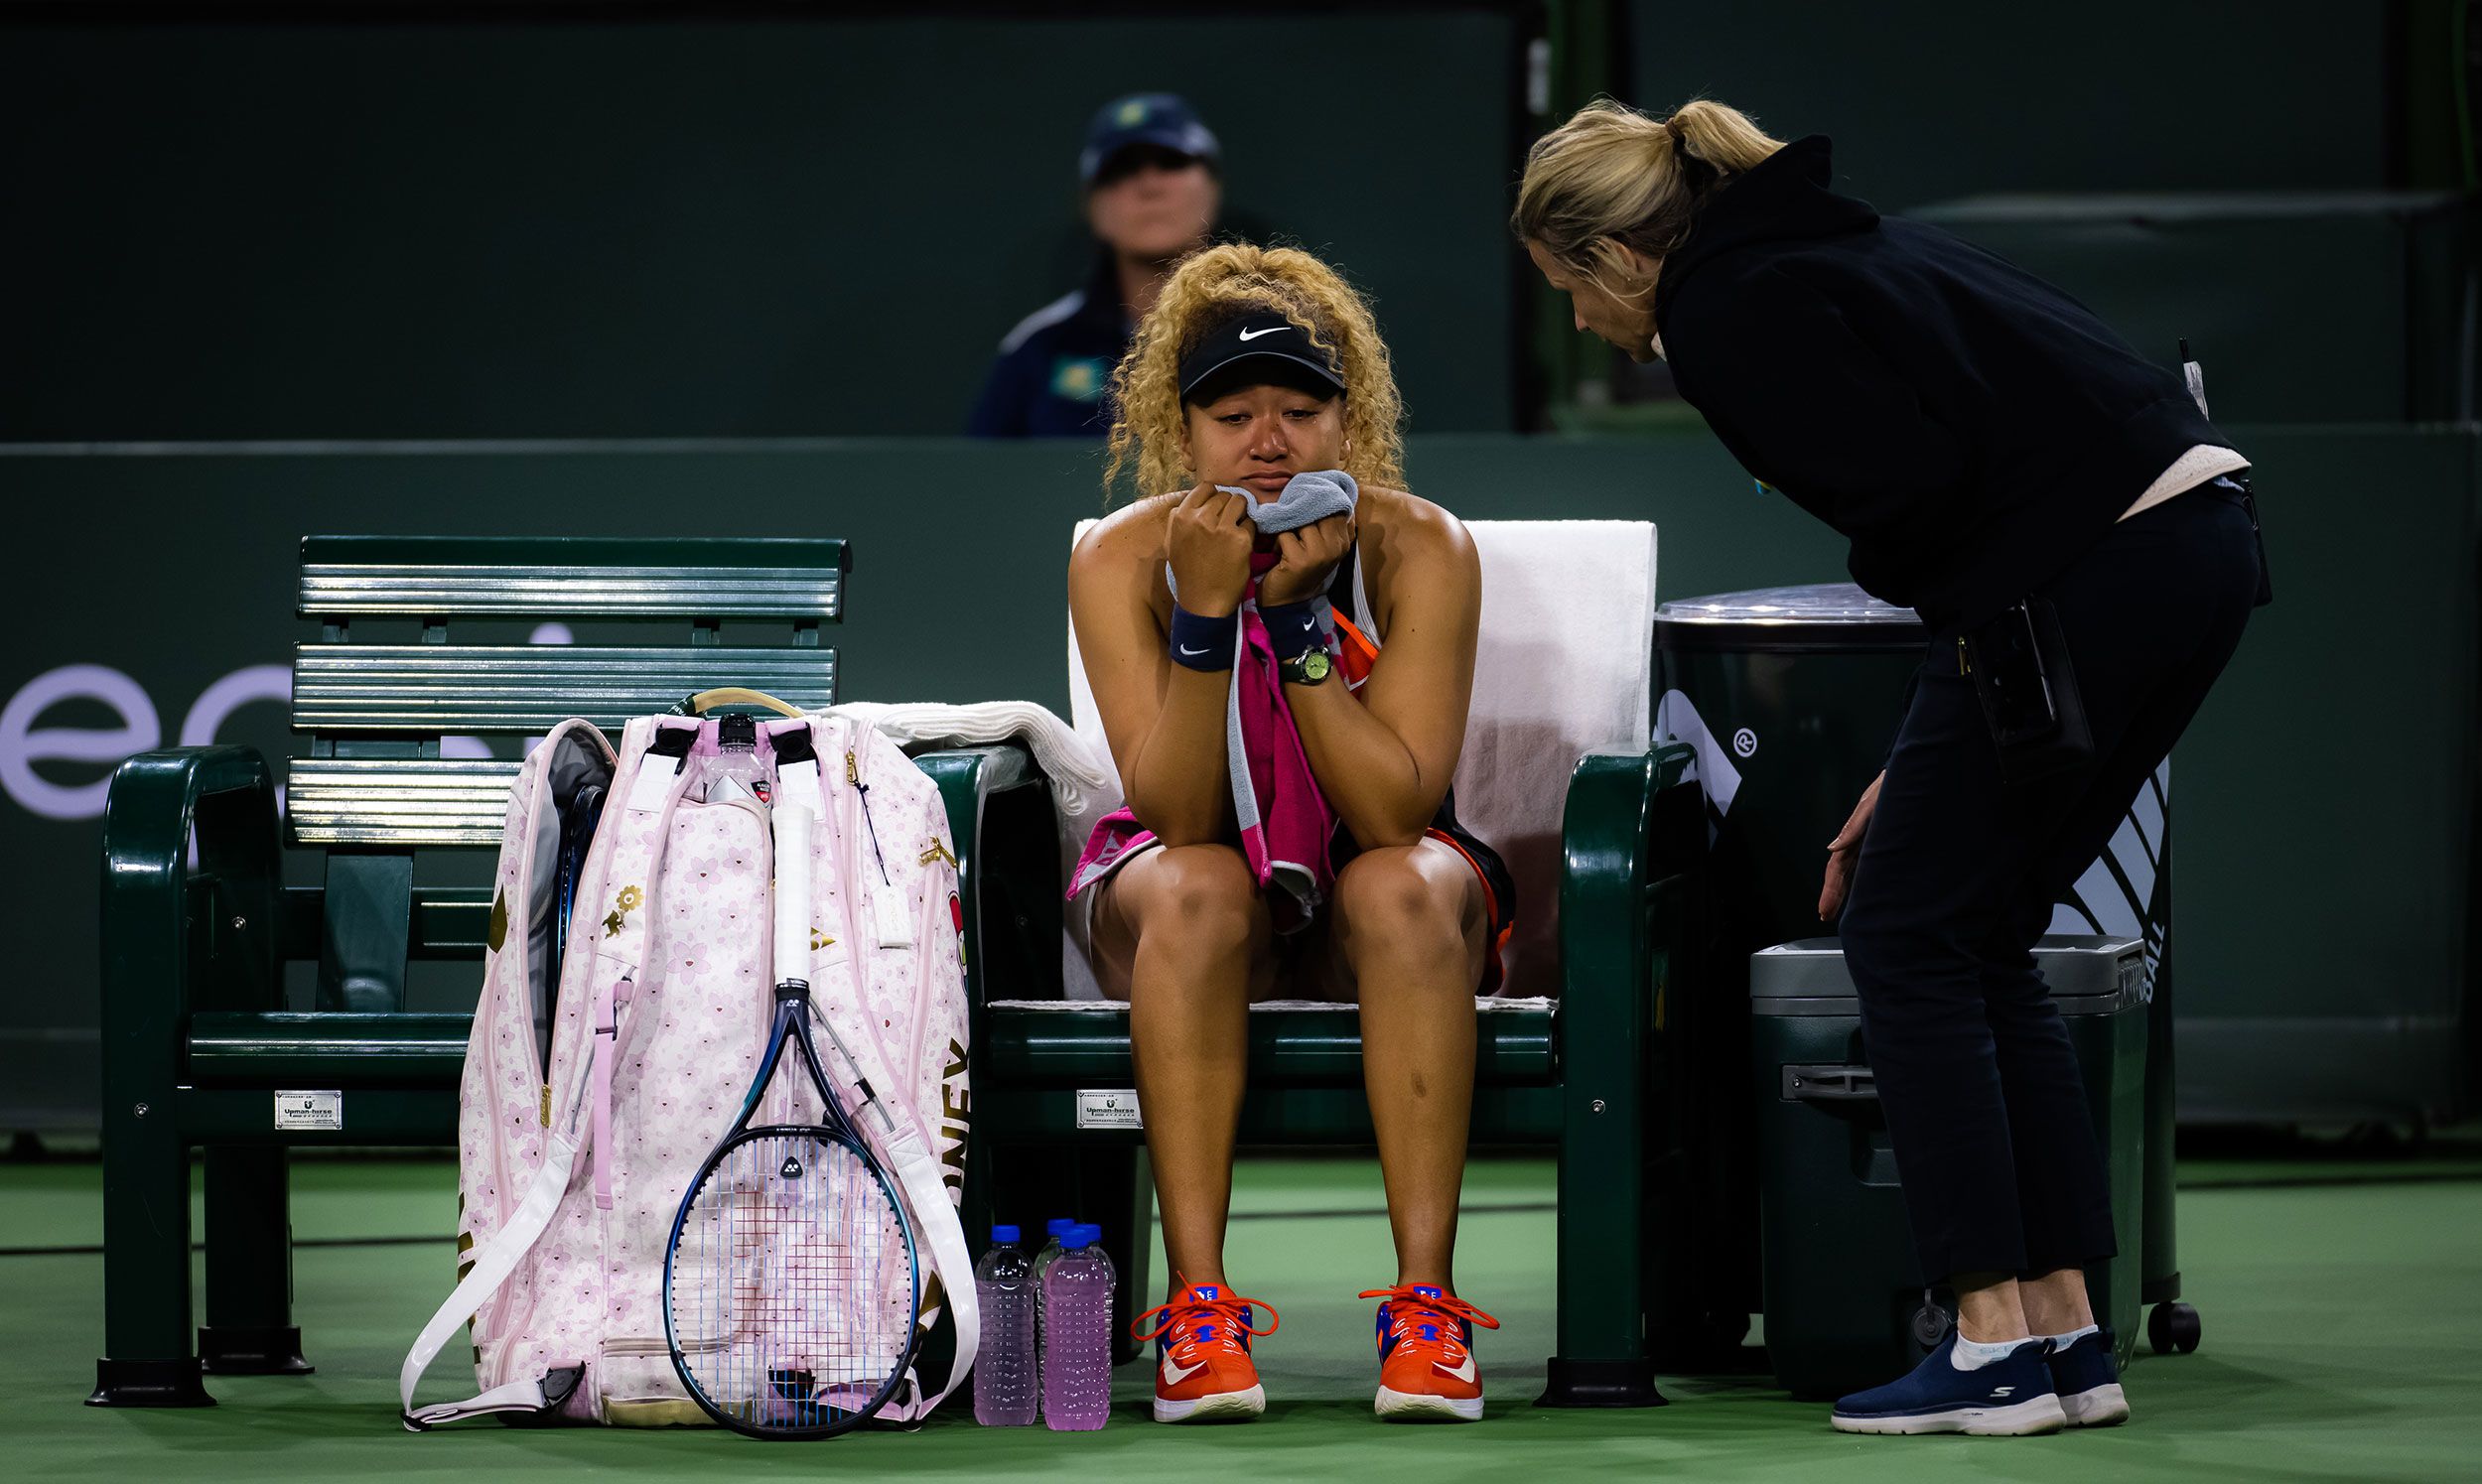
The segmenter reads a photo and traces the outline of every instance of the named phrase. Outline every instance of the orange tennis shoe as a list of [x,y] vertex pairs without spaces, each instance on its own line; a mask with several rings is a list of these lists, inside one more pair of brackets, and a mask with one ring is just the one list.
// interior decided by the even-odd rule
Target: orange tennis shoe
[[1377,1310],[1377,1344],[1383,1367],[1374,1409],[1379,1418],[1391,1420],[1477,1420],[1482,1415],[1481,1387],[1471,1346],[1474,1325],[1498,1329],[1498,1320],[1432,1284],[1404,1284],[1361,1292],[1360,1297],[1383,1299]]
[[[1251,1353],[1252,1337],[1275,1332],[1280,1317],[1258,1299],[1235,1295],[1219,1284],[1191,1284],[1181,1276],[1181,1287],[1169,1302],[1138,1316],[1130,1328],[1134,1338],[1157,1341],[1159,1355],[1153,1414],[1158,1422],[1254,1419],[1264,1412],[1265,1396]],[[1265,1309],[1270,1322],[1264,1330],[1254,1326],[1255,1309]],[[1151,1331],[1143,1327],[1162,1316]]]

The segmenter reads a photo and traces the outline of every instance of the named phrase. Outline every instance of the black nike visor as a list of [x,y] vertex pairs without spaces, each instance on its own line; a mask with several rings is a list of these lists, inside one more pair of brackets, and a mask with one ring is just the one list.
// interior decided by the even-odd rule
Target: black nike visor
[[1235,317],[1214,328],[1181,361],[1178,369],[1180,396],[1185,403],[1204,403],[1250,385],[1271,384],[1287,386],[1324,399],[1344,392],[1346,386],[1338,368],[1302,328],[1277,312],[1261,310]]

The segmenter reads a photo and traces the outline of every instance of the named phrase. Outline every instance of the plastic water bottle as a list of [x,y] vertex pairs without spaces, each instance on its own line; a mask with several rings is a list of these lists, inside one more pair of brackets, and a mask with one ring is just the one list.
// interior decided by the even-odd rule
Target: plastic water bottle
[[979,1424],[996,1426],[1032,1426],[1037,1419],[1034,1264],[1018,1245],[1020,1229],[1012,1225],[994,1225],[991,1248],[976,1266],[976,1282],[980,1305],[981,1340],[974,1371],[974,1414]]
[[1109,1416],[1112,1354],[1112,1323],[1115,1271],[1099,1245],[1099,1227],[1083,1225],[1072,1228],[1063,1241],[1064,1252],[1045,1279],[1047,1327],[1041,1371],[1044,1423],[1052,1430],[1094,1430],[1102,1427]]
[[1034,1257],[1035,1328],[1036,1346],[1039,1355],[1044,1329],[1044,1284],[1048,1274],[1064,1252],[1063,1241],[1067,1233],[1079,1224],[1072,1218],[1051,1218],[1046,1224],[1048,1242]]

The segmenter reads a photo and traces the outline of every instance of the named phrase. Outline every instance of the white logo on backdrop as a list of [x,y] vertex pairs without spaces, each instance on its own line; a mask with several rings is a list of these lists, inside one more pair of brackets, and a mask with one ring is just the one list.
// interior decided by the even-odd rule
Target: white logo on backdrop
[[[164,744],[162,712],[140,683],[124,672],[102,664],[71,663],[35,676],[0,708],[0,792],[31,813],[58,821],[96,818],[103,813],[112,768],[129,756]],[[291,667],[283,664],[259,664],[241,668],[212,681],[190,706],[175,737],[179,745],[194,746],[213,742],[229,718],[247,704],[290,701]],[[94,727],[37,726],[52,708],[75,702],[99,705],[113,714],[113,725]],[[101,764],[101,770],[83,782],[63,783],[44,776],[37,763]],[[493,756],[488,744],[474,737],[443,738],[443,757],[478,759]],[[533,644],[568,644],[574,637],[566,625],[545,622],[528,636]],[[530,750],[536,739],[526,739],[523,750]]]

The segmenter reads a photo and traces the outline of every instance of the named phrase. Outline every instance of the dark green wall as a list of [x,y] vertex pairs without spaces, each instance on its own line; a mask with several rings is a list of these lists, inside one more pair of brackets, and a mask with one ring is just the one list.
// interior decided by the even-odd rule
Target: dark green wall
[[1235,211],[1332,257],[1376,297],[1416,426],[1453,431],[1512,427],[1513,267],[1504,222],[1517,135],[1519,34],[1512,7],[1196,15],[1008,18],[646,20],[65,25],[0,22],[0,280],[9,286],[0,440],[950,434],[961,429],[995,343],[1019,319],[1074,286],[1085,270],[1075,158],[1087,118],[1104,99],[1139,88],[1184,90],[1225,142]]
[[[2462,1050],[2449,1029],[2468,999],[2477,756],[2477,433],[2464,430],[2236,428],[2235,439],[2256,459],[2279,603],[2264,613],[2176,758],[2177,938],[2184,1093],[2194,1114],[2410,1118],[2461,1098]],[[306,627],[291,617],[296,536],[313,531],[671,534],[717,528],[849,537],[856,545],[852,617],[835,636],[855,700],[1029,698],[1065,707],[1064,553],[1070,525],[1099,508],[1093,456],[1059,447],[856,440],[723,448],[68,457],[0,454],[0,481],[47,536],[44,558],[16,564],[21,642],[0,655],[0,694],[15,721],[51,732],[118,727],[91,702],[29,714],[16,702],[38,676],[69,663],[106,666],[135,678],[169,742],[203,691],[244,666],[283,664]],[[1446,437],[1414,443],[1412,484],[1468,517],[1649,517],[1659,525],[1659,591],[1665,597],[1841,577],[1841,543],[1786,502],[1763,497],[1707,436],[1627,441]],[[0,1001],[0,1129],[33,1113],[75,1120],[91,1105],[96,823],[33,814],[3,796],[0,887],[23,933],[11,969],[28,989]],[[89,738],[32,769],[55,787],[91,785],[141,738]],[[217,736],[290,754],[281,699],[237,711]],[[463,970],[432,982],[433,1005],[472,996]]]
[[[1897,0],[1865,5],[1725,5],[1637,0],[1626,7],[1629,101],[1657,111],[1702,94],[1741,107],[1779,138],[1831,133],[1844,188],[1891,210],[1970,194],[2011,191],[2327,189],[2383,186],[2396,128],[2386,81],[2398,7],[2370,0],[2098,0],[2076,5],[1967,4],[1952,0]],[[2448,43],[2443,22],[2427,50],[2443,54]]]

